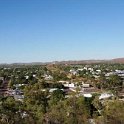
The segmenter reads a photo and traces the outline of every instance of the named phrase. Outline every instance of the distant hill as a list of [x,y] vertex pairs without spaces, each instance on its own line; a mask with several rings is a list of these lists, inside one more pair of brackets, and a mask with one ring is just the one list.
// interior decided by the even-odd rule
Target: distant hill
[[21,65],[25,66],[30,65],[28,66],[33,65],[41,65],[56,64],[87,64],[102,63],[119,63],[124,64],[124,58],[114,58],[116,59],[104,60],[76,60],[62,61],[47,62],[38,62],[24,63],[19,63],[5,64],[0,64],[0,66],[23,66]]
[[124,58],[115,58],[117,59],[113,59],[110,61],[117,63],[123,63],[124,65]]
[[115,58],[117,59],[103,60],[82,60],[72,61],[74,60],[70,61],[72,60],[68,61],[58,61],[47,63],[50,64],[88,64],[101,63],[119,63],[124,64],[124,58]]

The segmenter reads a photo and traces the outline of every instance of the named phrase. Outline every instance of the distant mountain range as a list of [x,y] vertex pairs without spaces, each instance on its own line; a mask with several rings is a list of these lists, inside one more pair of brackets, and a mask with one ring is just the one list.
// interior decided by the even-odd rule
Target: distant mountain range
[[117,58],[115,59],[110,60],[114,62],[117,63],[124,63],[124,58]]
[[13,66],[21,65],[19,66],[24,65],[40,65],[55,64],[86,64],[101,63],[119,63],[124,64],[124,58],[114,58],[116,59],[104,60],[94,60],[96,59],[92,60],[76,60],[62,61],[47,62],[39,62],[25,63],[15,63],[9,64],[3,63],[5,64],[0,64],[1,65],[3,65],[6,66],[4,65],[8,66],[6,65]]

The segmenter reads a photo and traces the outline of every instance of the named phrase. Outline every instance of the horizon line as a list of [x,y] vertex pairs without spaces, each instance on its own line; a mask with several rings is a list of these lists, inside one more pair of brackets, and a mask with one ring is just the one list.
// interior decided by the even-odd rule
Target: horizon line
[[62,62],[66,62],[73,61],[71,62],[76,61],[109,61],[117,59],[124,59],[124,57],[120,57],[122,58],[118,58],[104,59],[82,59],[78,60],[80,59],[74,60],[60,60],[46,61],[35,61],[25,62],[19,61],[21,62],[4,62],[0,63],[2,65],[6,64],[4,65],[9,64],[11,64],[9,65],[14,64],[27,64],[40,63],[44,64],[47,63],[52,63],[59,62],[57,63]]

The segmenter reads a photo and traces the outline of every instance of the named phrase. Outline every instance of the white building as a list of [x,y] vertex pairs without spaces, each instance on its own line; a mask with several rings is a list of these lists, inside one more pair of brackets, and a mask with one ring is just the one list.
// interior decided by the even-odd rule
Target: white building
[[92,94],[83,94],[84,97],[91,98],[92,96]]
[[66,86],[64,87],[74,88],[75,88],[75,87],[74,83],[67,83],[62,85]]
[[115,95],[107,93],[102,93],[104,94],[101,94],[99,98],[100,100],[110,98]]
[[90,86],[90,84],[83,84],[85,83],[82,84],[83,88],[89,88]]

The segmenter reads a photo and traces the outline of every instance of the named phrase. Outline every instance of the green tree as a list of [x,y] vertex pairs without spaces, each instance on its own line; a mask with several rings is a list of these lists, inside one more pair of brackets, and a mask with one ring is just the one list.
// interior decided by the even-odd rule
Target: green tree
[[65,98],[64,93],[62,90],[58,89],[54,91],[53,91],[51,95],[50,100],[49,102],[50,106],[56,105],[59,101],[64,100],[64,96]]
[[123,101],[115,100],[111,100],[113,101],[108,101],[106,104],[104,111],[104,116],[106,122],[107,120],[107,123],[112,124],[123,124],[124,122],[124,102]]

